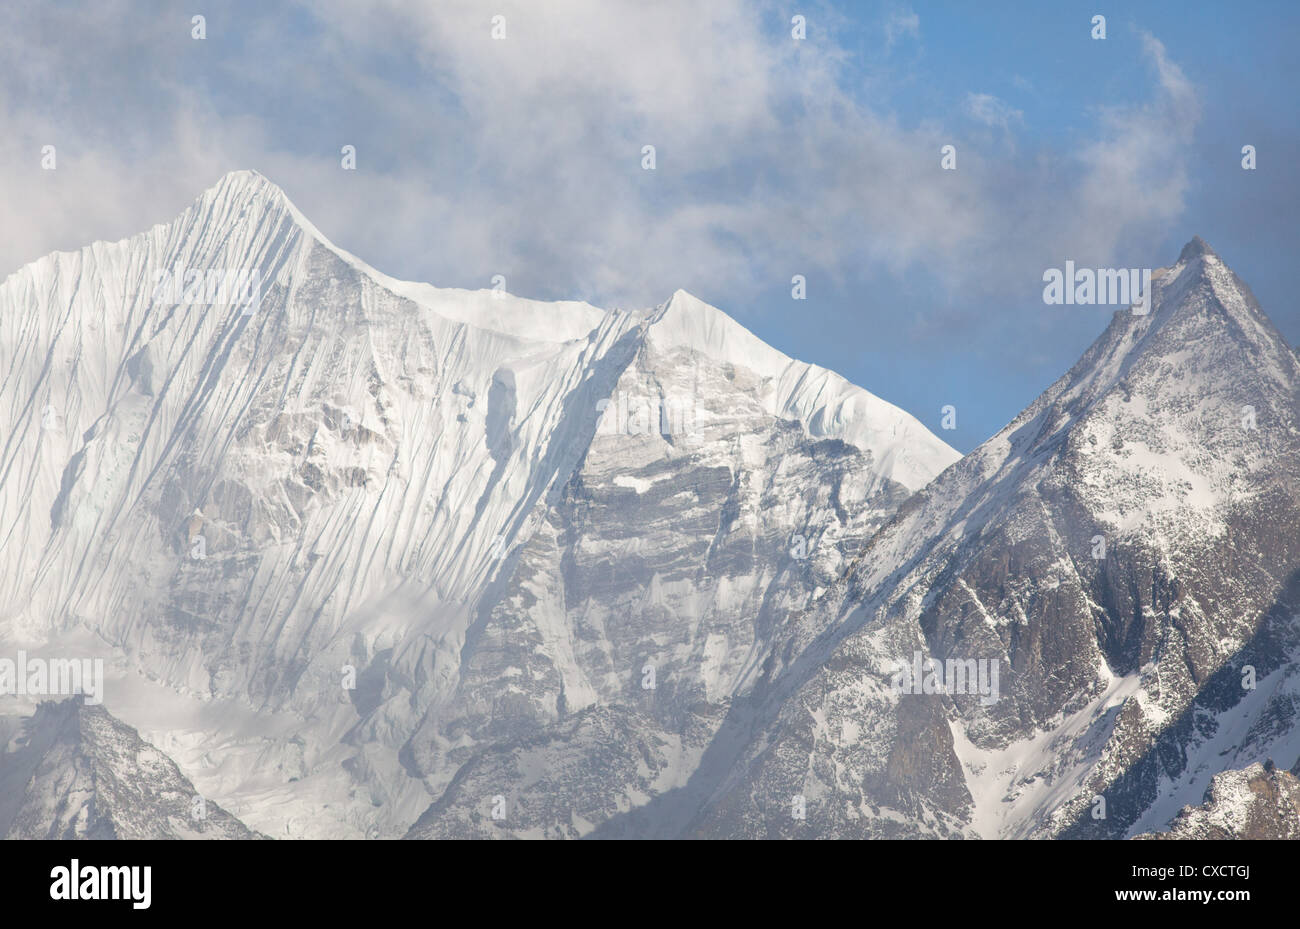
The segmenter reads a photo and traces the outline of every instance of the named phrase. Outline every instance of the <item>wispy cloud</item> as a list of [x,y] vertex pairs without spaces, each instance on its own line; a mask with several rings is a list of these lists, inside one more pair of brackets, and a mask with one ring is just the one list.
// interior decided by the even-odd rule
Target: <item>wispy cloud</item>
[[1078,193],[1080,228],[1094,236],[1093,249],[1099,253],[1112,252],[1131,230],[1145,226],[1157,229],[1169,226],[1183,211],[1188,185],[1187,151],[1201,116],[1201,107],[1196,90],[1180,68],[1170,60],[1163,44],[1150,33],[1140,33],[1143,51],[1157,79],[1156,94],[1147,102],[1135,106],[1103,108],[1100,112],[1101,136],[1082,151],[1083,178]]
[[919,38],[920,22],[919,17],[912,8],[908,7],[903,9],[896,9],[890,12],[885,24],[886,45],[891,48],[904,37]]
[[985,125],[1006,130],[1014,123],[1023,122],[1023,111],[1015,109],[1009,104],[993,95],[985,93],[967,93],[965,105],[966,111],[972,118]]

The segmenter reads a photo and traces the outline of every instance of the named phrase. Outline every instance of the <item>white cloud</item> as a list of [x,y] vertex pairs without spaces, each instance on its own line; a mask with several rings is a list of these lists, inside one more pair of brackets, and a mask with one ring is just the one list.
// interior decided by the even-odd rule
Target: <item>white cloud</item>
[[[1157,80],[1155,97],[1143,107],[1101,110],[1097,139],[1080,153],[1048,152],[1025,162],[959,139],[959,171],[941,172],[938,149],[953,140],[953,128],[925,121],[907,127],[859,95],[835,37],[837,20],[810,7],[810,39],[792,41],[784,6],[738,0],[610,3],[579,0],[494,3],[336,0],[294,12],[311,26],[265,17],[256,5],[208,21],[209,46],[189,40],[189,12],[176,5],[166,16],[113,2],[87,19],[35,7],[0,36],[0,50],[41,81],[40,100],[14,84],[0,85],[0,112],[8,129],[0,146],[0,267],[11,269],[48,251],[134,233],[173,216],[225,170],[252,166],[282,185],[324,233],[388,273],[457,286],[484,286],[498,272],[523,293],[643,306],[663,300],[680,286],[731,301],[730,307],[792,275],[902,274],[923,266],[956,286],[995,287],[998,276],[1088,248],[1106,249],[1165,224],[1181,210],[1187,175],[1173,138],[1186,138],[1197,120],[1196,93],[1157,40],[1142,40]],[[1022,114],[989,94],[970,94],[966,112],[984,125],[1019,130]],[[920,20],[909,9],[890,20],[893,36],[917,35]],[[39,171],[39,147],[48,140],[59,145],[59,171]],[[360,171],[339,170],[338,147],[356,144]],[[658,170],[641,170],[641,146],[656,145]],[[491,14],[506,16],[507,40],[491,39]],[[254,106],[260,98],[283,102],[270,116]],[[220,43],[236,29],[243,44]]]

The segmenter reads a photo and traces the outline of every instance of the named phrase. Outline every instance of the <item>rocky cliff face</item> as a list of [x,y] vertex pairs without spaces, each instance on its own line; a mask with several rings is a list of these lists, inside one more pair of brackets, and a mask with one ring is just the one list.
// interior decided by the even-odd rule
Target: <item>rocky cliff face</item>
[[0,758],[0,837],[11,839],[243,839],[266,838],[253,832],[215,803],[203,798],[170,758],[140,738],[135,730],[116,719],[101,706],[84,706],[78,697],[58,703],[44,702]]

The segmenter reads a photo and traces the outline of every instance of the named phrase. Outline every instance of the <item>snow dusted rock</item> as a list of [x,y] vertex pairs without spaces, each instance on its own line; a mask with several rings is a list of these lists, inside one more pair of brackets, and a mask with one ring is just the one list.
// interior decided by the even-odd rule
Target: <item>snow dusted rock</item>
[[262,839],[215,803],[202,798],[173,762],[100,706],[83,705],[78,697],[58,703],[43,702],[0,759],[0,837],[13,839]]
[[1184,808],[1172,822],[1167,832],[1140,834],[1137,839],[1300,839],[1300,777],[1300,763],[1292,773],[1266,764],[1256,763],[1244,769],[1225,771],[1214,776],[1201,806]]
[[[852,555],[908,495],[907,489],[879,473],[871,456],[838,439],[815,439],[795,421],[775,417],[763,404],[758,377],[748,369],[720,364],[697,350],[644,345],[620,377],[601,427],[571,478],[550,496],[527,543],[510,553],[500,595],[486,603],[474,625],[453,704],[431,714],[408,746],[407,758],[424,774],[453,770],[485,743],[529,739],[540,728],[591,706],[639,708],[638,722],[656,726],[645,738],[674,740],[691,726],[691,719],[749,689],[786,614],[807,607],[816,591],[834,583]],[[620,426],[624,398],[633,407],[667,397],[672,423],[647,431]],[[695,755],[678,758],[679,777],[688,774]],[[673,401],[687,398],[679,417]]]
[[[302,720],[290,737],[281,723],[262,732],[215,711],[204,717],[223,746],[222,795],[239,797],[242,817],[273,835],[401,834],[470,759],[602,707],[648,728],[646,738],[683,738],[683,713],[708,718],[752,683],[786,611],[804,608],[903,499],[959,457],[908,415],[827,371],[785,358],[719,311],[682,292],[652,311],[623,312],[395,281],[330,244],[269,181],[253,172],[232,172],[175,221],[128,240],[45,257],[0,283],[0,620],[0,637],[50,646],[83,629],[107,643],[134,669],[194,706],[226,702]],[[169,717],[132,702],[130,723],[158,733]],[[220,284],[252,280],[257,293],[227,293]],[[293,782],[267,786],[268,772],[293,771]],[[674,758],[672,777],[687,777],[692,758]],[[608,783],[609,796],[630,794],[627,784]]]
[[[732,746],[694,786],[696,816],[676,826],[706,836],[1113,836],[1161,825],[1217,772],[1270,755],[1292,761],[1300,752],[1296,619],[1300,585],[1300,364],[1243,284],[1203,242],[1196,240],[1156,279],[1151,313],[1120,312],[1075,367],[999,433],[908,501],[859,556],[846,580],[791,624],[752,693],[735,704],[719,738]],[[929,659],[962,663],[971,680],[956,692],[896,693],[900,666]],[[980,665],[1000,670],[999,693],[994,702],[971,686]]]

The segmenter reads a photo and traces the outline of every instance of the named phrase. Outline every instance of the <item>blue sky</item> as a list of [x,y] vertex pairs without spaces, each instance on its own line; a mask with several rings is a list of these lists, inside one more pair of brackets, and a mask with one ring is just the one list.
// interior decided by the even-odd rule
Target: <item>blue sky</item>
[[[512,292],[543,298],[582,298],[603,306],[653,306],[681,287],[722,308],[787,354],[832,368],[911,412],[963,452],[993,433],[1074,362],[1115,308],[1044,306],[1041,273],[1070,259],[1080,266],[1152,267],[1171,262],[1191,235],[1202,234],[1249,284],[1292,345],[1300,339],[1295,283],[1298,139],[1294,43],[1300,6],[1292,3],[994,3],[549,2],[383,2],[140,4],[113,2],[25,5],[0,11],[0,111],[8,131],[0,142],[0,263],[7,272],[50,251],[126,236],[173,217],[226,170],[251,166],[276,181],[330,239],[391,275],[459,287],[486,287],[499,272]],[[791,275],[807,276],[808,300],[790,300]],[[941,171],[939,147],[957,146],[957,170]],[[1241,145],[1257,146],[1258,170],[1241,170]],[[40,148],[57,145],[58,169],[40,170]],[[356,145],[358,170],[341,170],[339,148]],[[957,430],[940,430],[941,407],[957,406]],[[642,145],[656,145],[656,170],[641,169]],[[1107,16],[1107,39],[1091,39],[1091,18]],[[205,13],[207,39],[191,38],[194,12]],[[807,39],[790,37],[792,15],[806,17]],[[506,39],[491,39],[491,16],[505,15]]]

